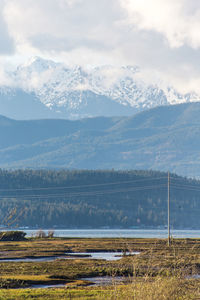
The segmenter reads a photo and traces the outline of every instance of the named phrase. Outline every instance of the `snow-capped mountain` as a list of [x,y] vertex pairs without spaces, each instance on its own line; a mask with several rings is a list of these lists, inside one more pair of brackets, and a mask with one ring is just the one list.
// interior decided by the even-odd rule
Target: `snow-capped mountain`
[[[83,69],[81,66],[69,67],[61,63],[57,63],[53,61],[35,57],[23,65],[18,66],[14,72],[10,72],[9,76],[15,88],[5,89],[2,88],[0,94],[0,104],[2,96],[11,98],[16,104],[18,100],[18,93],[24,93],[24,99],[27,98],[27,103],[30,108],[28,96],[34,97],[35,104],[39,99],[38,110],[43,104],[44,117],[59,117],[72,119],[86,117],[92,117],[102,115],[108,116],[117,115],[129,115],[142,110],[162,105],[173,104],[194,101],[198,101],[199,97],[195,94],[180,95],[176,90],[171,87],[163,89],[155,84],[148,84],[141,80],[140,71],[139,67],[127,66],[120,67],[104,66]],[[37,114],[37,109],[36,104],[33,119]],[[1,108],[4,105],[0,105],[0,113],[4,113]],[[31,116],[31,111],[27,114]],[[13,117],[13,115],[8,116]]]

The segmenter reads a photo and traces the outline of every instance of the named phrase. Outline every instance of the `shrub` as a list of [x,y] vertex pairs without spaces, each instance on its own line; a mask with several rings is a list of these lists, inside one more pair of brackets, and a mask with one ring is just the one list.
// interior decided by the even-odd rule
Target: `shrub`
[[48,233],[48,238],[53,238],[54,236],[54,232],[55,234],[54,230],[49,230]]
[[26,233],[22,231],[3,231],[5,232],[0,232],[0,240],[3,241],[18,241],[25,240]]

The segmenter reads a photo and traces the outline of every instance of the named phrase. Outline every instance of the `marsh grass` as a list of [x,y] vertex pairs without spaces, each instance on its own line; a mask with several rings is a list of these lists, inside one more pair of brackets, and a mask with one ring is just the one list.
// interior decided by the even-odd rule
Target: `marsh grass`
[[[66,288],[45,290],[6,290],[8,291],[0,290],[0,299],[76,299],[93,299],[124,300],[128,299],[139,300],[185,300],[200,299],[200,280],[187,279],[188,276],[196,274],[200,272],[200,240],[185,239],[181,240],[172,240],[171,247],[168,247],[165,240],[149,239],[73,239],[64,239],[38,240],[35,239],[24,242],[10,243],[1,243],[0,246],[5,251],[14,253],[20,256],[32,253],[37,256],[46,253],[61,253],[67,249],[72,251],[77,250],[81,252],[94,250],[95,251],[103,251],[107,250],[114,251],[123,251],[124,255],[122,259],[114,262],[100,261],[94,261],[87,259],[82,260],[78,259],[74,260],[60,260],[51,262],[33,263],[0,263],[0,270],[3,281],[15,280],[19,282],[29,283],[66,282]],[[113,284],[108,287],[84,287],[84,278],[96,276],[104,276],[109,274],[113,279]],[[118,284],[115,280],[115,276],[124,276],[130,280],[127,284]],[[130,256],[126,254],[139,251],[141,255]]]
[[[131,300],[129,299],[138,300],[185,300],[200,299],[200,280],[189,279],[189,276],[196,274],[200,271],[200,252],[199,241],[191,244],[190,240],[180,241],[172,240],[172,243],[170,247],[165,246],[161,247],[160,242],[155,240],[155,241],[148,250],[133,258],[132,259],[133,276],[131,278],[132,282],[128,285],[114,286],[107,297],[110,300]],[[129,253],[133,250],[129,247]],[[191,247],[187,247],[189,243]]]
[[[120,286],[115,284],[111,287],[109,292],[106,294],[106,299],[113,300],[117,299],[122,300],[127,300],[131,299],[136,300],[181,300],[200,299],[200,280],[189,279],[188,276],[196,274],[200,271],[200,252],[199,241],[193,240],[194,241],[188,240],[179,241],[173,240],[171,246],[169,247],[155,240],[148,249],[144,251],[138,256],[131,257],[124,255],[124,256],[121,262],[121,271],[128,262],[129,266],[129,278],[131,283],[125,285],[121,284]],[[126,252],[130,253],[134,251],[127,243],[126,246]],[[98,299],[104,299],[105,295],[102,294]]]
[[[156,277],[156,278],[143,281],[139,282],[135,281],[128,285],[113,288],[107,296],[108,300],[150,300],[185,300],[200,299],[200,295],[199,284],[200,282],[191,281],[187,281],[183,279],[172,277],[166,278],[160,277]],[[98,298],[103,300],[103,294]]]
[[52,300],[63,299],[96,300],[101,300],[105,299],[110,300],[199,300],[200,298],[199,282],[193,280],[189,281],[172,277],[168,278],[157,277],[148,281],[139,281],[133,282],[128,285],[124,285],[101,288],[94,287],[90,287],[82,288],[84,287],[74,289],[72,285],[72,287],[68,289],[46,289],[48,290],[41,289],[33,290],[29,289],[25,290],[20,289],[18,290],[0,290],[0,299],[5,300],[38,299],[45,299]]

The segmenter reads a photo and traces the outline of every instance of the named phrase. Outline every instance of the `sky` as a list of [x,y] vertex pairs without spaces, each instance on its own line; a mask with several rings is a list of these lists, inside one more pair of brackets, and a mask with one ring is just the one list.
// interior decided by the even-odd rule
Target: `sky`
[[1,84],[8,81],[6,70],[17,64],[26,62],[30,57],[39,56],[72,65],[94,66],[99,65],[138,65],[142,70],[141,76],[148,82],[161,81],[173,86],[182,93],[193,92],[200,94],[200,0],[194,0],[63,0],[0,0],[0,80]]

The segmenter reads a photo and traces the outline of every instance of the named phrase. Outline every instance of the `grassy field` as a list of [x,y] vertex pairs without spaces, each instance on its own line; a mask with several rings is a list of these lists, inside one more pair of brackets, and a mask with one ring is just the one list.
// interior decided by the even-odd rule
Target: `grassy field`
[[[61,259],[45,262],[17,262],[13,261],[7,262],[0,261],[0,299],[136,299],[154,300],[169,299],[200,299],[200,279],[193,278],[194,275],[200,274],[200,240],[196,239],[179,239],[173,240],[169,248],[166,240],[152,239],[87,239],[57,238],[49,239],[29,239],[25,241],[15,242],[0,242],[0,259],[17,258],[59,256]],[[114,261],[83,259],[63,259],[66,252],[93,252],[97,251],[121,251],[125,254],[120,260]],[[112,285],[108,286],[96,286],[83,279],[97,276],[111,276],[113,279],[119,276],[129,277],[129,283],[116,284],[114,280]],[[54,285],[57,284],[64,284],[63,288],[39,289],[33,289],[27,288],[33,285],[40,285],[42,284]],[[139,251],[140,255],[129,256],[128,253],[134,251]]]

